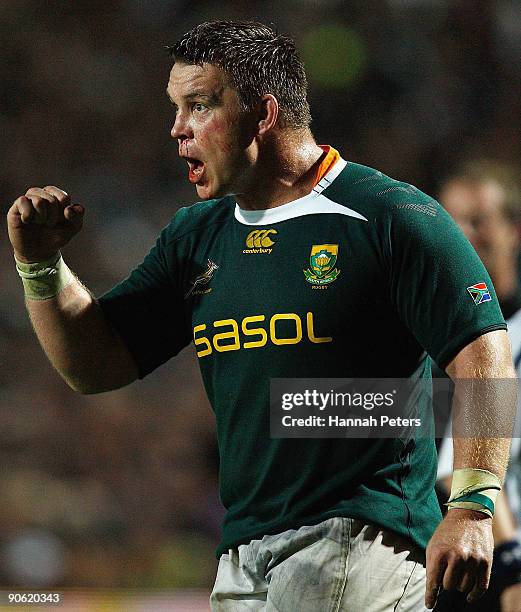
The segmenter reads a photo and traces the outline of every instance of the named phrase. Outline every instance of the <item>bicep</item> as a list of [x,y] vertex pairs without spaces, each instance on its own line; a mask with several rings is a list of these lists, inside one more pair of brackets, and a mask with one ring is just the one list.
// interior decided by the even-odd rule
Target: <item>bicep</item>
[[438,206],[433,217],[412,213],[405,214],[403,210],[394,211],[391,224],[391,296],[400,317],[419,343],[443,370],[462,349],[487,333],[506,328],[490,278],[482,263],[471,245],[448,214]]
[[191,330],[188,323],[188,313],[176,279],[179,277],[179,265],[164,243],[163,233],[142,263],[129,276],[110,291],[99,298],[98,302],[106,319],[114,331],[125,345],[137,366],[139,379],[143,377],[175,355],[191,341]]
[[471,378],[516,378],[508,335],[505,330],[495,330],[481,335],[459,351],[446,367],[446,371],[453,380]]

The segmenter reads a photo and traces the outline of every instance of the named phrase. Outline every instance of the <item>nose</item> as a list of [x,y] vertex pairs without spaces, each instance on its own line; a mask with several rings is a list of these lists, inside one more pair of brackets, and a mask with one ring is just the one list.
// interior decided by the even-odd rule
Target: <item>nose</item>
[[185,116],[183,112],[178,112],[176,116],[175,120],[170,133],[172,138],[177,139],[183,140],[194,137],[188,122],[187,121]]

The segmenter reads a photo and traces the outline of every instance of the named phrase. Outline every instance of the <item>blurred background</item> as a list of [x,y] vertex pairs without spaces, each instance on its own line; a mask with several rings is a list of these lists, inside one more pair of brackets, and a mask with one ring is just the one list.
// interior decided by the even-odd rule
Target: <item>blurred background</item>
[[[214,551],[223,514],[217,487],[218,454],[214,437],[214,419],[203,390],[192,347],[145,379],[119,391],[92,397],[76,396],[49,366],[31,330],[5,229],[5,214],[12,201],[32,186],[57,185],[87,207],[84,231],[64,250],[67,263],[96,295],[106,291],[138,264],[177,209],[197,199],[169,133],[174,112],[165,94],[171,60],[164,47],[199,22],[216,19],[253,19],[265,22],[294,37],[307,68],[314,134],[319,142],[337,147],[346,159],[375,167],[436,196],[446,175],[464,159],[485,156],[521,168],[521,2],[517,0],[311,0],[258,1],[252,9],[242,0],[201,1],[173,0],[1,0],[0,5],[0,130],[2,134],[0,276],[0,588],[103,589],[105,593],[149,593],[162,588],[181,595],[165,609],[204,610],[215,575]],[[152,606],[130,594],[123,604],[113,594],[107,609],[154,609],[162,609],[158,599]]]

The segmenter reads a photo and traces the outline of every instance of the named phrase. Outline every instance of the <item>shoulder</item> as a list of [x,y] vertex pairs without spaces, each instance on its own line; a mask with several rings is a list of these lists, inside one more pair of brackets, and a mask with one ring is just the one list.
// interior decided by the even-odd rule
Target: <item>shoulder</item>
[[423,220],[432,219],[447,214],[436,200],[413,185],[393,178],[376,169],[349,161],[335,182],[325,190],[324,195],[338,203],[346,205],[369,218],[390,220],[420,216]]
[[180,208],[176,213],[168,225],[164,229],[161,234],[161,240],[165,245],[172,242],[180,239],[192,233],[203,232],[207,229],[217,224],[222,224],[227,222],[233,217],[234,201],[232,197],[227,196],[223,198],[201,201],[189,206]]

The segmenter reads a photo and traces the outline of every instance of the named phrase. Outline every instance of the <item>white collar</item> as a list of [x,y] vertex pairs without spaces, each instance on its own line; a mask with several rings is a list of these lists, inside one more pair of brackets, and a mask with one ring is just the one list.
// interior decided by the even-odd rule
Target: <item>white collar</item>
[[269,225],[305,215],[334,213],[352,217],[367,221],[365,217],[359,213],[335,202],[322,195],[323,191],[338,177],[347,164],[344,159],[340,158],[321,180],[317,184],[309,194],[295,200],[270,209],[254,210],[243,210],[236,202],[234,215],[236,220],[245,225]]

